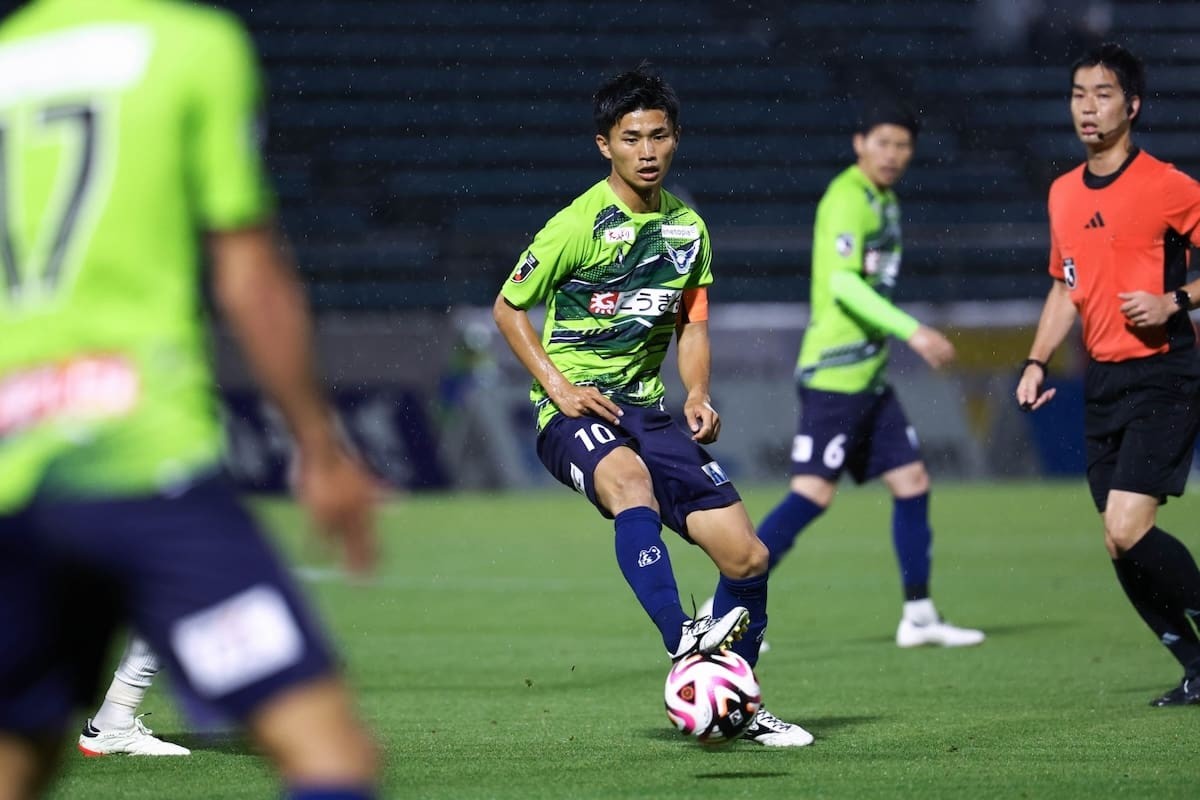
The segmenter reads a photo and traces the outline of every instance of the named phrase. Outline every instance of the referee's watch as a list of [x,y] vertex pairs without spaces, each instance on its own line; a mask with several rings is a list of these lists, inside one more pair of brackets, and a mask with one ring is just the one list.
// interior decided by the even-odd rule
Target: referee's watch
[[1184,289],[1180,288],[1175,290],[1173,293],[1175,302],[1178,307],[1185,312],[1191,311],[1191,299],[1189,293]]

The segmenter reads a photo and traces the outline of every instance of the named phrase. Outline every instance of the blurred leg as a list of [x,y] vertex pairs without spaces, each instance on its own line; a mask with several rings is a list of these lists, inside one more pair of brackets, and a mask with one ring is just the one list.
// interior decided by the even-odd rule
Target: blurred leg
[[377,781],[379,757],[377,746],[355,714],[349,693],[340,680],[331,677],[313,681],[290,688],[263,703],[247,720],[249,730],[277,766],[284,781],[293,789],[331,788],[360,790],[369,797]]

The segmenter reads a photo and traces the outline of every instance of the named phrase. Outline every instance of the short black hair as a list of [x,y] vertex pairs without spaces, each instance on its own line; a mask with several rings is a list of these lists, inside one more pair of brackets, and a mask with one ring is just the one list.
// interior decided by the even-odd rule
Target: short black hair
[[[1132,97],[1139,97],[1143,109],[1145,104],[1146,81],[1144,64],[1138,57],[1120,44],[1107,42],[1093,48],[1081,56],[1070,66],[1070,84],[1073,88],[1076,74],[1079,69],[1100,65],[1114,73],[1125,96],[1128,108]],[[1130,124],[1135,124],[1142,115],[1140,111]]]
[[677,129],[680,106],[678,98],[671,86],[653,70],[648,62],[643,62],[635,69],[620,73],[599,87],[594,96],[594,119],[598,135],[607,137],[616,123],[626,114],[639,110],[660,110],[665,113],[673,128]]
[[866,135],[878,125],[891,124],[907,129],[915,141],[920,129],[920,122],[916,113],[908,104],[896,97],[872,98],[864,103],[856,122],[855,132]]

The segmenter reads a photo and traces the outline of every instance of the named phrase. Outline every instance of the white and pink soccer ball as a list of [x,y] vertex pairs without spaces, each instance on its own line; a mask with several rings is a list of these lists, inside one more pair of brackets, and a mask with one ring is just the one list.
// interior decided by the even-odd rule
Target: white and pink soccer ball
[[740,656],[728,649],[709,654],[692,654],[681,659],[673,665],[667,677],[664,692],[667,715],[680,731],[706,745],[723,744],[739,737],[750,724],[761,705],[761,690],[750,665]]

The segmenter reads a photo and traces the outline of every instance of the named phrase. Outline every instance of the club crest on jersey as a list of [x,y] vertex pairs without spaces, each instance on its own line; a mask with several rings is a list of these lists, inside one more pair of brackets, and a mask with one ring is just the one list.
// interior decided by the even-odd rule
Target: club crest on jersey
[[520,283],[527,279],[533,270],[538,266],[539,262],[532,252],[529,252],[524,261],[514,272],[511,276],[510,280],[515,283]]
[[685,275],[689,273],[699,250],[700,238],[676,248],[664,240],[664,245],[675,269],[678,274]]
[[1068,257],[1063,259],[1063,270],[1065,282],[1070,289],[1075,289],[1077,282],[1077,276],[1075,264],[1073,258]]
[[835,247],[836,251],[840,257],[847,258],[853,253],[854,247],[854,236],[848,233],[838,234],[835,240]]
[[590,299],[588,308],[593,315],[602,316],[611,316],[616,315],[620,293],[615,291],[593,293]]
[[717,461],[712,461],[702,466],[702,470],[711,479],[715,486],[719,486],[729,483],[729,479]]
[[631,243],[635,241],[636,235],[635,229],[626,225],[621,227],[608,229],[604,231],[604,241],[606,244],[627,243]]

